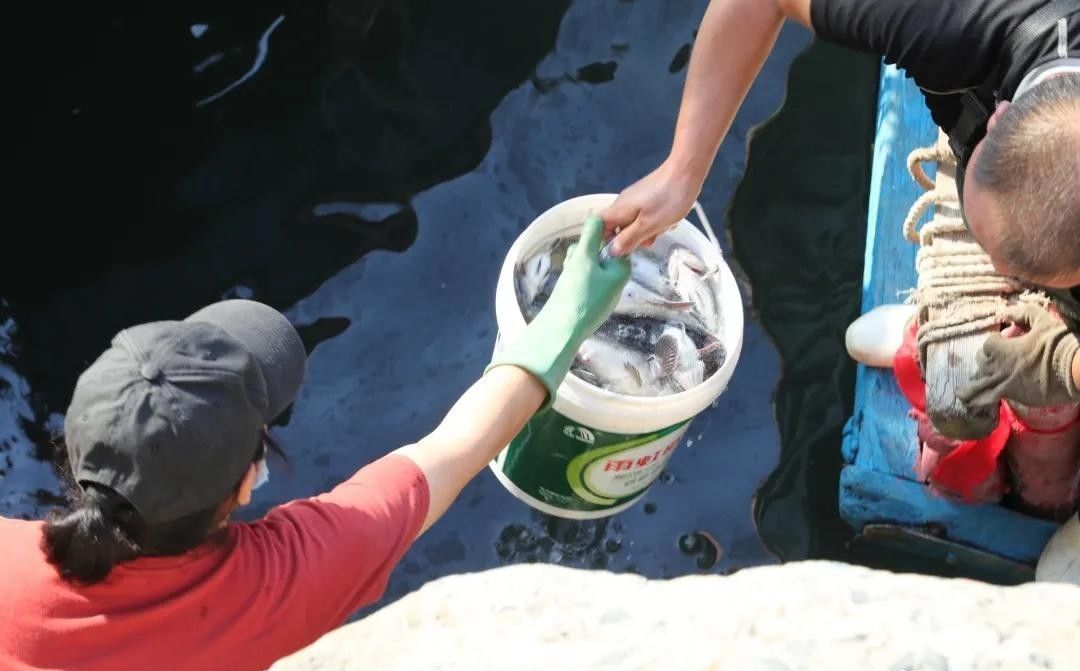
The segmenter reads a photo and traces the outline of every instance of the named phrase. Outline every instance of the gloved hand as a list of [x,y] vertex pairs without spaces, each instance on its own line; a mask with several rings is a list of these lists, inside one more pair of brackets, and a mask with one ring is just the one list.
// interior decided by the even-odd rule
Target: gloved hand
[[1045,310],[1033,305],[1014,305],[1006,314],[1008,321],[1029,328],[1028,333],[1008,339],[996,334],[989,336],[977,356],[978,371],[970,384],[957,392],[958,399],[970,404],[991,405],[1003,398],[1032,406],[1051,406],[1080,402],[1080,391],[1073,376],[1073,363],[1080,349],[1080,339],[1063,323]]
[[586,220],[580,240],[568,250],[561,275],[548,301],[516,341],[507,344],[484,372],[501,365],[515,365],[535,375],[547,388],[549,395],[545,408],[553,402],[558,388],[569,371],[577,351],[584,341],[594,333],[612,313],[630,276],[630,264],[627,258],[613,258],[600,264],[597,256],[603,243],[603,222],[597,215]]

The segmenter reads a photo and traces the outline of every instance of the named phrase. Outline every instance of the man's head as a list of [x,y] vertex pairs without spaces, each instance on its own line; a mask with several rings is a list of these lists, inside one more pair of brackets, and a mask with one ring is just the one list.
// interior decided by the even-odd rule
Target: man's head
[[973,234],[990,255],[999,271],[1039,285],[1058,288],[1080,285],[1080,74],[1070,73],[1051,77],[1010,103],[1001,103],[990,120],[986,137],[976,148],[967,169],[963,195],[965,215]]

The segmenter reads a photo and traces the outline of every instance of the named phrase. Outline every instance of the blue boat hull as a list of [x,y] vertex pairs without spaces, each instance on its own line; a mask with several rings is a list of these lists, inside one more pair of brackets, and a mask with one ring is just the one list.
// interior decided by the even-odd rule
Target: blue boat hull
[[[840,513],[862,539],[904,545],[925,556],[938,556],[951,563],[971,564],[971,571],[982,574],[989,571],[1007,583],[1030,578],[1033,566],[1057,525],[995,505],[964,505],[936,496],[916,478],[914,470],[918,447],[915,422],[908,417],[908,407],[889,370],[858,367],[854,412],[846,427],[843,445],[844,466],[840,478]],[[901,224],[911,204],[922,192],[907,172],[906,157],[913,148],[932,145],[938,134],[916,86],[892,65],[882,68],[870,195],[862,304],[863,312],[882,304],[897,303],[915,284],[915,246],[902,237]]]

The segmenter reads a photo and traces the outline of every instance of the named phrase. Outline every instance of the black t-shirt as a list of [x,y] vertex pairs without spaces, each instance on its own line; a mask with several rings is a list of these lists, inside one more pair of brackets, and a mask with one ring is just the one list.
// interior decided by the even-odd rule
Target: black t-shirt
[[[1024,75],[1034,67],[1059,57],[1057,30],[1047,30],[1019,55],[1004,53],[1007,39],[1014,29],[1031,14],[1048,4],[1052,0],[811,0],[811,19],[815,33],[823,39],[858,50],[883,56],[885,62],[902,67],[922,90],[934,121],[947,132],[956,124],[961,110],[960,94],[965,90],[981,86],[992,76],[1002,79],[1007,71],[1012,73],[1008,80],[991,82],[999,100],[1010,100]],[[1080,11],[1067,16],[1069,56],[1080,56]],[[992,111],[994,100],[984,101]]]
[[[901,67],[922,90],[933,120],[948,133],[956,125],[962,110],[961,98],[964,92],[989,85],[998,100],[1010,100],[1026,73],[1042,64],[1060,57],[1058,30],[1049,28],[1017,53],[1006,53],[1009,36],[1031,14],[1050,4],[1054,0],[811,0],[811,20],[815,33],[823,39],[861,51],[881,55],[887,63]],[[1080,287],[1051,292],[1059,304],[1070,308],[1062,311],[1073,326],[1080,331]],[[1080,57],[1080,10],[1066,16],[1068,57]],[[983,99],[983,104],[992,111],[995,99]]]

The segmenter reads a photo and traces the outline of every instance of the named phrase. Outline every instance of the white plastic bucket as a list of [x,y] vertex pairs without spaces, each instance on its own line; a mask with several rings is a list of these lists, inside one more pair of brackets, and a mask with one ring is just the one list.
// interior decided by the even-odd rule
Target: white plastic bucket
[[[694,252],[711,267],[718,267],[717,284],[723,327],[719,336],[727,355],[721,367],[701,384],[678,394],[656,397],[636,397],[617,394],[595,387],[571,374],[561,384],[553,408],[537,414],[490,465],[498,479],[513,495],[541,512],[569,519],[595,519],[619,513],[637,502],[661,472],[694,417],[714,402],[727,387],[740,355],[744,323],[742,300],[734,277],[723,258],[719,244],[699,203],[693,206],[706,234],[699,231],[684,219],[665,235]],[[515,293],[515,267],[555,238],[578,234],[586,218],[599,213],[614,201],[616,194],[595,194],[577,197],[550,208],[531,223],[510,248],[500,274],[496,292],[496,317],[499,331],[495,351],[500,351],[501,343],[514,341],[527,326]]]

